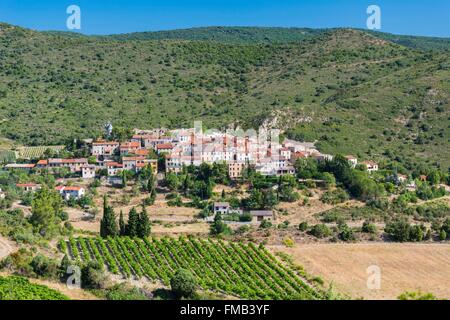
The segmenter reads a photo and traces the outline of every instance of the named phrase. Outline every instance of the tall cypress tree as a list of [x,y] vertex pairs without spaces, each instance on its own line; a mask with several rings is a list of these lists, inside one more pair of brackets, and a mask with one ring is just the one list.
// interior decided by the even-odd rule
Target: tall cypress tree
[[123,215],[123,211],[121,209],[120,213],[119,222],[119,227],[120,235],[122,236],[126,235],[126,226]]
[[126,229],[126,234],[131,237],[139,236],[138,235],[138,230],[140,221],[139,220],[139,215],[135,208],[134,207],[130,210],[129,214],[128,223]]
[[145,238],[149,236],[151,231],[151,225],[150,220],[147,213],[145,206],[142,206],[142,210],[139,216],[138,235],[141,238]]
[[104,196],[103,209],[103,217],[100,223],[100,233],[101,237],[105,238],[109,236],[114,236],[118,235],[118,229],[116,221],[116,218],[113,209],[108,204],[106,195]]

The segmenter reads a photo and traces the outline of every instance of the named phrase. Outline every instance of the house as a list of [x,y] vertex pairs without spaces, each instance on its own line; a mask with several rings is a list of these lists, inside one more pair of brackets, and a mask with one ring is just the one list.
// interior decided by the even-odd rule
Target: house
[[295,174],[295,168],[292,166],[284,166],[286,167],[281,167],[276,169],[276,175],[278,176],[287,175],[287,174],[291,175]]
[[130,142],[126,142],[121,144],[120,147],[119,152],[120,150],[120,155],[134,153],[141,148],[141,142],[131,141]]
[[78,200],[79,199],[85,195],[85,190],[83,187],[69,186],[60,186],[56,187],[56,189],[66,201],[70,199],[73,198]]
[[123,157],[122,159],[123,169],[125,170],[129,170],[137,172],[140,172],[145,166],[150,165],[154,174],[156,174],[158,170],[157,161],[157,159],[148,159],[144,157],[140,156],[136,157]]
[[161,143],[163,144],[158,144],[156,147],[157,154],[166,153],[170,153],[173,149],[173,145],[170,143]]
[[8,164],[3,168],[11,170],[15,170],[30,171],[35,168],[35,164]]
[[39,160],[36,164],[35,168],[38,169],[44,169],[48,167],[48,160]]
[[92,143],[92,147],[91,151],[92,155],[99,157],[100,156],[111,156],[115,154],[119,147],[119,142],[113,141],[98,141]]
[[95,178],[96,173],[96,169],[95,165],[86,165],[81,167],[82,173],[82,178],[84,179],[88,179]]
[[255,211],[250,211],[250,213],[252,217],[252,223],[259,223],[265,220],[268,221],[272,221],[273,219],[273,212],[270,210],[253,210]]
[[242,177],[242,173],[246,166],[244,162],[230,162],[228,165],[228,173],[230,178],[232,179],[236,179]]
[[367,167],[367,171],[370,173],[374,172],[379,170],[378,164],[373,161],[369,161],[371,160],[367,161],[363,161],[362,164],[363,164]]
[[214,214],[215,216],[218,212],[219,213],[223,215],[228,214],[228,212],[230,208],[230,204],[227,202],[215,202],[213,208]]
[[415,191],[416,191],[417,187],[415,182],[416,181],[412,180],[410,181],[406,184],[406,188],[407,190],[412,192]]
[[16,184],[16,187],[22,189],[26,192],[32,192],[36,191],[41,188],[40,187],[39,185],[32,183],[25,183],[21,184]]
[[344,157],[348,160],[348,161],[352,168],[355,168],[358,163],[358,159],[354,156],[350,155],[348,155]]
[[289,160],[291,159],[291,150],[288,148],[285,147],[280,149],[280,156],[285,158]]
[[72,172],[81,172],[81,168],[84,166],[88,165],[88,161],[86,158],[72,159],[68,159],[50,158],[52,159],[48,159],[48,168],[52,169],[57,168],[67,168]]
[[116,176],[120,174],[121,171],[122,173],[123,168],[123,164],[117,163],[118,162],[108,161],[110,162],[106,162],[106,166],[108,174],[108,176]]
[[408,180],[408,176],[401,174],[397,174],[397,179],[398,183],[406,183]]

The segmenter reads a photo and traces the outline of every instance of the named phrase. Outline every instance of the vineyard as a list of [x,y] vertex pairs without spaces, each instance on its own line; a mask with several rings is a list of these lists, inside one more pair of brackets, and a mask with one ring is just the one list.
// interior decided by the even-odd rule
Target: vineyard
[[34,284],[30,283],[28,279],[20,277],[13,276],[9,277],[0,277],[0,300],[67,300],[68,298],[62,294],[57,291],[42,285]]
[[190,238],[134,239],[126,237],[104,238],[71,238],[67,241],[61,240],[59,246],[61,251],[77,262],[83,262],[96,261],[107,267],[110,272],[128,277],[146,277],[152,281],[160,281],[165,285],[169,285],[170,279],[177,270],[181,268],[191,270],[201,288],[205,290],[213,290],[247,299],[303,300],[324,299],[324,294],[308,285],[296,272],[276,259],[266,248],[252,244],[234,243],[227,243],[220,241]]
[[0,150],[0,163],[10,163],[15,161],[16,157],[16,155],[14,151],[8,150]]
[[17,154],[17,158],[24,159],[37,159],[42,158],[46,150],[49,149],[57,153],[64,149],[66,147],[64,146],[37,146],[33,147],[23,147],[19,148]]

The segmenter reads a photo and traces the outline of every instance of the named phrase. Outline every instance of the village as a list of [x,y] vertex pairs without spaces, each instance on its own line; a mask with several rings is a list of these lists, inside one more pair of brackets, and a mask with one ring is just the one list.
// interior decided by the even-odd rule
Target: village
[[[5,164],[2,170],[40,174],[45,173],[54,173],[65,170],[72,179],[59,179],[55,189],[65,201],[78,201],[88,194],[88,184],[99,178],[106,188],[124,188],[124,173],[138,174],[145,168],[150,168],[160,185],[167,174],[180,174],[186,167],[193,166],[197,167],[204,163],[210,164],[219,163],[226,165],[228,178],[233,182],[241,179],[246,169],[250,168],[262,176],[270,177],[295,176],[294,164],[299,159],[313,159],[318,162],[332,160],[333,156],[319,152],[313,144],[286,139],[279,141],[278,131],[267,132],[262,130],[258,135],[237,130],[229,132],[212,131],[204,132],[196,128],[171,130],[165,129],[143,130],[135,129],[132,137],[123,141],[114,141],[101,138],[93,140],[89,139],[84,141],[89,147],[90,156],[85,158],[43,158],[34,162]],[[227,201],[213,202],[212,215],[203,218],[207,222],[212,222],[217,212],[224,216],[243,216],[244,209],[233,207]],[[249,210],[250,219],[240,219],[245,221],[240,224],[259,224],[263,221],[276,221],[275,213],[271,210]],[[41,186],[37,183],[27,182],[17,183],[16,187],[26,193],[38,190]],[[373,161],[363,161],[362,165],[366,166],[368,173],[378,171],[378,164]],[[354,168],[358,165],[358,159],[353,156],[347,156],[348,163]],[[112,131],[112,126],[108,125],[104,136],[108,137]],[[403,182],[407,181],[407,176],[399,175]],[[5,198],[5,192],[0,192],[0,197]],[[410,187],[414,187],[413,181]]]

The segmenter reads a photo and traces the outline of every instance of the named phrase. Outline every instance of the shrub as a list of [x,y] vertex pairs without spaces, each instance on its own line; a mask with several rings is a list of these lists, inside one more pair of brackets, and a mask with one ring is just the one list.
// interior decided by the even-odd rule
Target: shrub
[[332,231],[331,230],[327,225],[323,224],[318,224],[314,226],[313,226],[310,232],[310,234],[318,238],[324,238],[328,237],[332,235]]
[[307,230],[308,228],[308,223],[306,222],[301,222],[299,225],[298,229],[301,231],[303,231],[303,232]]
[[366,233],[375,234],[377,233],[377,230],[375,225],[365,220],[362,226],[362,232]]
[[296,242],[292,239],[290,238],[286,238],[284,239],[283,240],[283,244],[287,247],[294,247],[295,243]]
[[171,289],[174,295],[179,299],[184,298],[190,298],[194,297],[197,285],[194,277],[190,271],[183,269],[179,269],[175,274],[170,280]]

